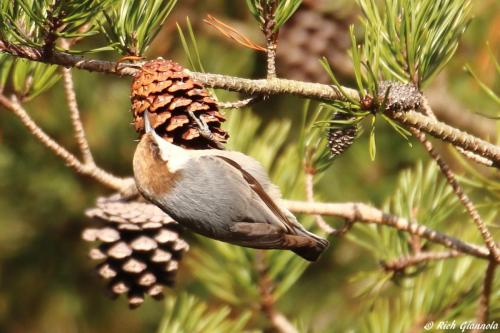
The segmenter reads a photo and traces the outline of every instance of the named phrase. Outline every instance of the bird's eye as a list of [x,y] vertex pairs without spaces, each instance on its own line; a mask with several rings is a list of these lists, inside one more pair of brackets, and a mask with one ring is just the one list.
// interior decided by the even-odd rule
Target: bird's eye
[[157,159],[161,159],[160,153],[160,149],[158,145],[155,141],[156,140],[151,140],[150,143],[150,149],[154,158]]

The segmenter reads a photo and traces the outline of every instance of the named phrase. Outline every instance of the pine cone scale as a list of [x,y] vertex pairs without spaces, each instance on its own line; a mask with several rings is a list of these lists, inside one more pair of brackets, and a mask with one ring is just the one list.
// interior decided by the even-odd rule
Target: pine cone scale
[[189,248],[188,244],[179,237],[179,225],[154,205],[145,202],[133,201],[124,201],[114,197],[97,199],[97,207],[86,211],[86,215],[94,219],[96,225],[85,229],[82,234],[83,239],[90,242],[98,242],[97,246],[89,251],[89,258],[100,262],[96,268],[97,274],[104,279],[109,281],[108,289],[113,297],[126,293],[130,308],[136,308],[144,302],[144,295],[148,294],[156,299],[162,299],[163,285],[172,286],[174,282],[179,260]]
[[144,124],[143,115],[146,110],[149,112],[151,125],[160,136],[167,140],[185,148],[196,149],[213,149],[216,145],[200,135],[197,122],[190,115],[190,111],[204,121],[214,134],[214,138],[221,143],[227,142],[228,134],[221,127],[221,123],[225,121],[225,117],[218,112],[217,103],[200,83],[192,79],[179,64],[169,60],[157,59],[146,63],[133,80],[131,97],[135,131],[144,134]]

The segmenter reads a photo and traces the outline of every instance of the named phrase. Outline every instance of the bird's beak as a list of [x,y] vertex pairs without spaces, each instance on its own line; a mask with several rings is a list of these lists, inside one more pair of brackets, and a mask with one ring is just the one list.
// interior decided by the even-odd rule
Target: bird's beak
[[149,113],[146,109],[144,113],[145,132],[146,133],[155,132],[153,127],[151,125],[149,118]]
[[154,141],[158,144],[164,140],[158,135],[153,127],[150,122],[149,113],[147,110],[145,110],[144,115],[144,122],[145,134],[149,134],[148,133],[153,137]]

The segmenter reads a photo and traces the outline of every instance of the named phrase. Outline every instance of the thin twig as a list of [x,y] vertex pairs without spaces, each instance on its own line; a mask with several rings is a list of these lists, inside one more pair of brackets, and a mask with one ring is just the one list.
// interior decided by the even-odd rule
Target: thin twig
[[390,271],[402,271],[408,267],[415,266],[424,262],[442,260],[452,258],[463,255],[463,253],[457,251],[451,250],[453,251],[433,252],[420,252],[416,254],[382,262],[383,269]]
[[[486,323],[488,320],[491,294],[493,289],[493,284],[494,280],[495,272],[497,265],[494,261],[490,261],[487,267],[484,280],[482,293],[480,299],[477,313],[476,322],[480,324]],[[483,330],[476,329],[472,332],[480,332]]]
[[480,232],[482,237],[492,256],[498,261],[500,261],[500,251],[495,242],[490,232],[482,219],[473,203],[464,191],[456,179],[454,174],[446,163],[434,149],[431,142],[426,138],[425,134],[421,133],[418,129],[410,128],[415,137],[419,140],[430,155],[436,162],[447,181],[471,217]]
[[[490,160],[482,156],[469,151],[467,151],[460,147],[456,147],[457,150],[464,156],[474,162],[480,164],[482,164],[489,167],[493,166],[493,161]],[[429,117],[433,118],[433,119],[437,120],[437,118],[435,114],[430,106],[429,101],[425,96],[422,96],[422,100],[423,102],[421,108],[422,113]]]
[[71,69],[67,68],[62,68],[62,74],[64,85],[64,89],[72,123],[74,131],[74,134],[82,155],[83,163],[89,165],[95,165],[93,157],[89,147],[84,128],[81,120],[80,113],[77,102],[74,87],[71,71]]
[[272,293],[274,289],[273,281],[272,280],[268,273],[268,266],[266,260],[264,251],[258,251],[256,254],[256,268],[258,275],[258,282],[260,298],[260,304],[262,312],[266,315],[276,331],[280,333],[298,333],[298,331],[286,317],[275,308],[275,299]]
[[278,30],[275,31],[276,25],[275,15],[276,11],[278,5],[276,0],[272,0],[266,2],[262,7],[262,16],[264,20],[264,24],[262,26],[262,31],[266,39],[266,51],[267,65],[266,76],[268,80],[276,78],[276,54],[277,46]]
[[[305,167],[305,186],[306,198],[308,202],[314,202],[314,172],[310,171],[310,168]],[[330,226],[323,218],[320,214],[315,214],[314,216],[316,224],[318,227],[328,234],[331,234],[335,232],[335,229]]]
[[108,187],[123,193],[128,193],[133,186],[135,186],[132,178],[119,178],[94,165],[87,165],[78,160],[75,156],[63,147],[43,131],[29,115],[14,95],[10,99],[3,95],[0,95],[0,105],[13,112],[21,121],[32,135],[45,146],[66,163],[66,165],[78,173],[84,175],[88,176],[96,180],[102,184]]
[[283,202],[288,209],[295,213],[314,214],[319,214],[325,216],[335,216],[344,218],[348,220],[355,221],[363,223],[384,225],[392,227],[404,232],[416,235],[428,240],[445,246],[451,249],[483,259],[491,259],[490,252],[486,247],[471,244],[445,234],[439,232],[417,223],[408,221],[407,219],[386,213],[378,209],[362,203],[312,203],[301,201],[283,200]]
[[[249,94],[271,95],[280,94],[289,94],[326,101],[341,100],[345,98],[335,86],[275,78],[270,80],[265,79],[255,80],[209,73],[199,73],[186,70],[196,80],[208,87],[217,88]],[[421,114],[413,110],[405,112],[391,113],[390,116],[405,125],[415,127],[435,137],[480,155],[491,160],[496,168],[500,168],[500,148],[488,142],[448,125]],[[120,64],[116,67],[116,62],[97,60],[87,60],[81,56],[71,55],[67,53],[53,51],[50,57],[45,57],[41,50],[27,46],[21,46],[0,40],[0,51],[5,53],[35,61],[59,65],[67,67],[73,67],[89,71],[95,71],[118,75],[135,75],[141,63],[137,63],[132,66],[128,64]],[[342,87],[344,93],[354,99],[359,99],[358,91],[346,87]]]
[[53,12],[60,6],[60,0],[56,0],[50,7],[50,8],[47,12],[47,24],[45,38],[44,36],[43,52],[45,56],[50,56],[53,51],[57,41],[58,37],[57,33],[59,29],[63,24],[63,17],[61,17],[61,13],[56,16],[53,16]]
[[408,126],[416,128],[421,131],[429,134],[446,142],[448,142],[463,149],[477,154],[492,161],[492,166],[498,168],[500,167],[500,147],[494,145],[488,142],[482,140],[470,134],[461,131],[444,123],[438,121],[430,117],[414,111],[407,112],[402,112],[392,113],[391,117]]
[[[448,165],[442,158],[438,152],[434,149],[431,142],[427,140],[426,135],[420,132],[419,130],[412,128],[411,131],[423,145],[430,155],[436,162],[447,181],[460,201],[464,206],[471,217],[476,224],[487,246],[490,250],[491,254],[497,258],[500,258],[500,251],[494,241],[491,234],[479,214],[475,206],[456,179],[455,175]],[[422,112],[426,115],[434,119],[436,119],[435,115],[429,105],[428,100],[424,97],[423,99]],[[464,151],[462,150],[463,153],[471,153]],[[479,156],[477,157],[481,158],[483,157]]]
[[465,150],[464,149],[460,147],[456,147],[457,151],[459,152],[468,159],[478,164],[481,164],[488,167],[493,167],[494,165],[493,161],[490,160],[482,156],[472,152]]

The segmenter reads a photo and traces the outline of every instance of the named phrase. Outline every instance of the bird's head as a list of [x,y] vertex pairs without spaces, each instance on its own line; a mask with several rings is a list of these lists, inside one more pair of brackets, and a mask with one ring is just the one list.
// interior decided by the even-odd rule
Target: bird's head
[[137,146],[133,160],[133,167],[135,179],[139,190],[145,197],[154,202],[156,198],[160,197],[169,191],[177,176],[169,172],[167,165],[169,153],[175,146],[158,135],[150,123],[149,114],[146,110],[144,114],[145,129],[145,133]]
[[144,123],[145,133],[141,139],[137,149],[146,150],[142,153],[146,153],[156,159],[162,160],[162,156],[167,150],[170,143],[161,137],[157,134],[154,128],[151,124],[150,119],[149,112],[146,110],[144,113]]

